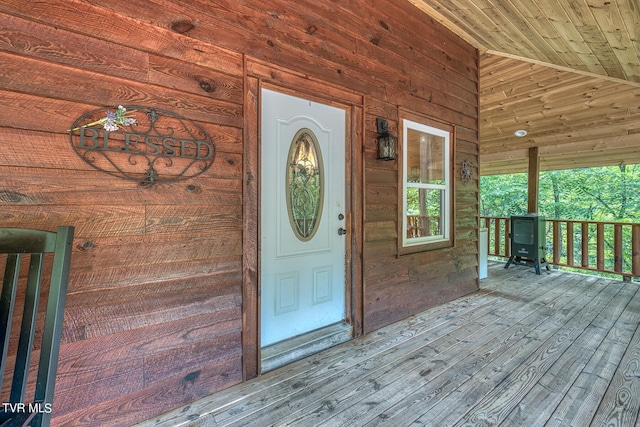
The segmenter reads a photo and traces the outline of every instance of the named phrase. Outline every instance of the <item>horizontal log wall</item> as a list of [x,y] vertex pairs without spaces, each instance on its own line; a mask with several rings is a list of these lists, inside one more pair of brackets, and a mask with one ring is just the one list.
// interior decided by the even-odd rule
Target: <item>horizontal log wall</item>
[[[393,33],[403,38],[389,43],[386,34],[379,46],[389,46],[399,73],[386,88],[385,97],[371,96],[366,102],[365,168],[364,259],[364,332],[370,332],[390,323],[468,293],[477,289],[478,158],[477,107],[477,70],[472,51],[447,32],[437,29],[436,23],[428,22],[427,28],[417,22],[414,14],[394,8],[389,14],[399,18]],[[454,170],[455,223],[453,227],[455,247],[399,256],[397,243],[399,238],[398,213],[402,206],[397,194],[403,190],[397,176],[401,173],[401,156],[397,162],[381,162],[376,159],[375,117],[390,118],[389,124],[393,134],[400,136],[403,111],[419,114],[453,124],[456,128],[456,148]],[[472,182],[461,181],[461,163],[466,160],[473,165]]]
[[[478,194],[477,168],[472,183],[460,182],[460,163],[465,159],[477,166],[477,52],[405,1],[398,0],[325,2],[272,0],[112,0],[108,2],[72,0],[0,1],[0,103],[0,225],[54,230],[59,225],[73,225],[76,232],[54,407],[54,425],[127,426],[242,381],[243,189],[243,145],[245,60],[248,56],[363,95],[364,132],[360,131],[363,157],[361,201],[364,214],[363,247],[355,248],[357,286],[363,287],[365,333],[477,288],[477,252]],[[120,104],[150,106],[168,110],[197,122],[211,134],[218,148],[215,163],[205,174],[185,181],[146,187],[96,171],[74,154],[66,131],[77,117],[96,108]],[[386,118],[397,135],[401,109],[447,121],[457,126],[455,247],[397,258],[398,162],[380,162],[375,159],[375,118]]]

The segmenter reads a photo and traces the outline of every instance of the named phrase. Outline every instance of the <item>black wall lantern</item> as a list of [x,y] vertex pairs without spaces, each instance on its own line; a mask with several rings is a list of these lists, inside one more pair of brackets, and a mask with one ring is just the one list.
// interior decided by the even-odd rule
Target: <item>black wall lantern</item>
[[378,152],[377,159],[387,161],[396,159],[397,141],[396,137],[389,133],[387,120],[379,118],[377,118],[376,121],[378,137],[377,136]]

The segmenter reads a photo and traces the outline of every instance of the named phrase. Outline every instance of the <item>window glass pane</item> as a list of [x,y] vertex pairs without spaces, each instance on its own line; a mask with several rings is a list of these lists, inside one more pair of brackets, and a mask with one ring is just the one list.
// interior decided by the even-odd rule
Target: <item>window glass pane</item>
[[407,182],[444,185],[446,169],[445,166],[445,138],[413,129],[407,129]]
[[444,190],[417,188],[407,188],[406,195],[407,211],[406,209],[407,233],[407,239],[431,236],[439,236],[443,235],[443,220],[442,216],[443,210],[442,202],[444,199]]
[[451,173],[450,156],[452,140],[452,129],[445,125],[441,127],[435,127],[405,119],[403,123],[403,191],[404,195],[402,219],[402,244],[406,247],[413,246],[421,250],[420,246],[436,243],[441,247],[440,242],[451,242],[451,206],[450,187]]

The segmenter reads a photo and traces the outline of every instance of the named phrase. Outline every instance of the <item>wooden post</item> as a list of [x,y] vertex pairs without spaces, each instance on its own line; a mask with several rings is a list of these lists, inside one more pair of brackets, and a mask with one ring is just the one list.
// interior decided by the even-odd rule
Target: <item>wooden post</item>
[[597,271],[604,271],[604,246],[605,246],[604,242],[605,236],[604,237],[605,232],[604,225],[601,221],[597,225]]
[[538,213],[539,189],[539,151],[538,147],[531,147],[529,150],[528,181],[528,213]]
[[505,231],[504,240],[505,254],[506,258],[511,256],[510,237],[511,229],[510,219],[508,218],[506,219],[505,220]]
[[615,224],[614,227],[614,271],[620,273],[622,272],[623,266],[623,256],[622,252],[623,248],[622,224]]
[[589,267],[589,223],[583,222],[581,225],[581,260],[582,258],[581,267]]
[[634,224],[632,227],[632,272],[636,277],[640,277],[640,225]]
[[501,236],[500,227],[500,219],[496,218],[494,225],[494,234],[495,238],[494,245],[494,253],[497,255],[501,254],[500,253],[500,234]]
[[562,237],[560,233],[560,223],[557,219],[553,221],[553,264],[558,265],[560,262],[560,244]]
[[567,227],[566,231],[567,239],[566,243],[567,253],[567,266],[574,266],[574,236],[573,227],[574,223],[571,221],[567,221],[566,225]]

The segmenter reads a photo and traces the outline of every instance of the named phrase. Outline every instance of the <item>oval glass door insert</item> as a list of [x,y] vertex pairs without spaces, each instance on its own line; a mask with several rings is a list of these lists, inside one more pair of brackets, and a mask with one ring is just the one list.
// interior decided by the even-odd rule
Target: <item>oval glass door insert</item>
[[291,225],[294,233],[299,240],[304,241],[310,240],[316,232],[321,218],[324,195],[324,175],[321,151],[316,137],[310,129],[304,128],[297,132],[291,143],[288,156],[286,178],[287,209]]

